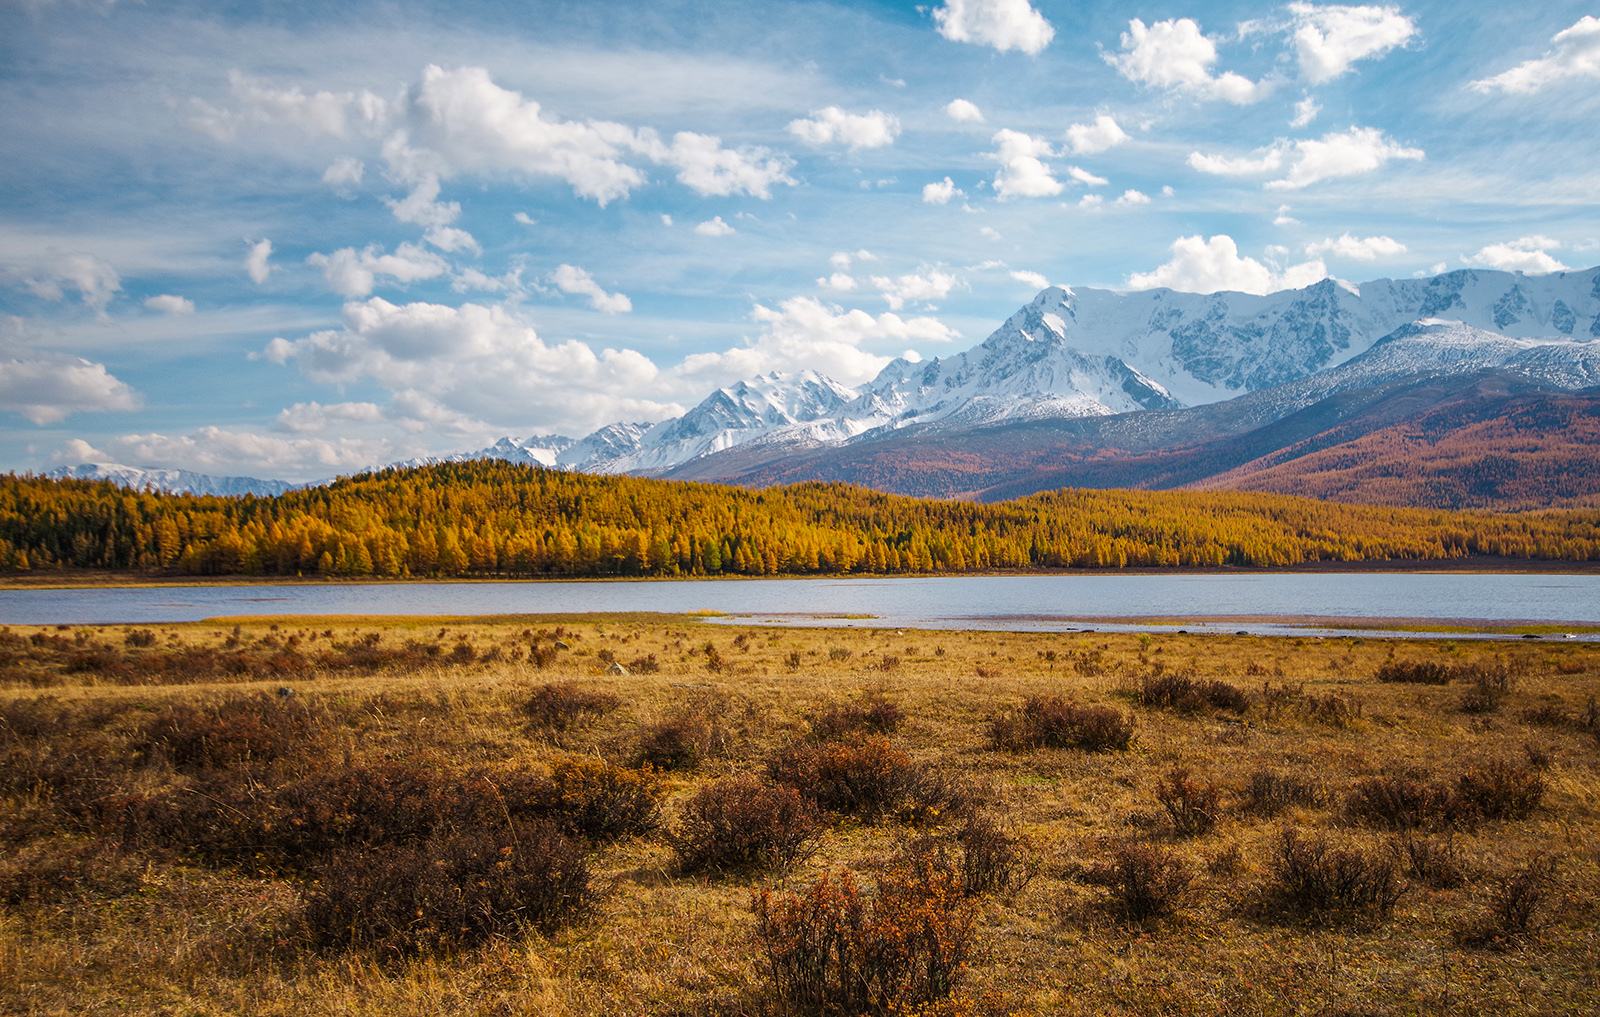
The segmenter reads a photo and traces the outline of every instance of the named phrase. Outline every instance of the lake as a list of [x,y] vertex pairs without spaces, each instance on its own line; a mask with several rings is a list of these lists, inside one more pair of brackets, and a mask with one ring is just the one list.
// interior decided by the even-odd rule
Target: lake
[[1056,575],[736,580],[593,581],[166,586],[151,588],[0,590],[0,624],[152,624],[246,615],[494,615],[617,612],[717,612],[721,623],[1043,631],[1130,631],[1172,626],[1197,631],[1346,635],[1355,632],[1388,632],[1390,626],[1470,625],[1474,622],[1600,626],[1600,575],[1441,573],[1294,573],[1152,574],[1069,573]]

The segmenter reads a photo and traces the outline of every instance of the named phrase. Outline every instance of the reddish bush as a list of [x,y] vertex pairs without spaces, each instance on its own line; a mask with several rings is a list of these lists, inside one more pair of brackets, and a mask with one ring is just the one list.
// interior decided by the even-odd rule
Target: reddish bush
[[816,805],[796,790],[742,774],[704,786],[683,804],[679,824],[670,839],[679,856],[682,868],[688,872],[710,870],[725,871],[766,867],[787,867],[805,855],[820,835],[823,823]]
[[1374,676],[1377,681],[1385,683],[1399,683],[1441,685],[1448,684],[1454,676],[1452,668],[1436,662],[1408,662],[1390,661],[1379,667]]
[[887,700],[878,699],[860,703],[834,704],[809,718],[813,737],[826,740],[863,734],[891,734],[898,730],[905,717],[898,704]]
[[531,790],[532,804],[539,814],[553,819],[569,831],[596,840],[611,840],[648,833],[658,825],[660,800],[666,790],[651,768],[631,769],[591,758],[569,757],[553,763],[549,779]]
[[969,896],[991,893],[1004,893],[1020,889],[1030,881],[1033,871],[1024,852],[1025,844],[1007,833],[990,817],[974,811],[955,836],[962,848],[961,873],[963,890]]
[[1196,836],[1206,833],[1214,826],[1221,812],[1221,791],[1212,781],[1194,778],[1188,769],[1180,767],[1170,771],[1157,785],[1156,796],[1169,815],[1178,835],[1183,837]]
[[548,929],[566,924],[590,911],[595,901],[584,853],[549,823],[497,830],[477,830],[436,837],[423,844],[341,854],[319,866],[307,891],[303,917],[315,943],[325,948],[368,948],[387,956],[471,947],[492,938],[513,935],[525,927]]
[[991,722],[990,735],[994,747],[1015,751],[1043,747],[1073,747],[1093,751],[1126,750],[1131,742],[1133,731],[1131,722],[1117,711],[1104,707],[1084,707],[1055,696],[1034,696],[1016,713],[1002,716]]
[[1181,712],[1190,713],[1213,709],[1226,710],[1240,714],[1247,712],[1250,706],[1249,696],[1236,686],[1219,680],[1204,680],[1175,675],[1144,678],[1137,698],[1141,705],[1175,709]]
[[883,1014],[946,998],[963,975],[973,940],[974,916],[964,901],[959,876],[924,859],[903,869],[885,871],[873,896],[861,892],[847,871],[836,882],[826,876],[803,894],[756,893],[752,898],[757,940],[764,953],[773,989],[785,1003],[809,1011],[854,1014]]
[[1364,852],[1355,848],[1337,848],[1321,837],[1306,839],[1295,828],[1283,831],[1278,850],[1272,860],[1273,881],[1270,888],[1280,901],[1294,909],[1321,917],[1365,912],[1386,918],[1406,890],[1398,875],[1396,859],[1390,854]]
[[560,732],[598,718],[618,708],[621,701],[613,694],[583,688],[575,683],[567,682],[556,684],[546,684],[536,689],[523,708],[533,726],[551,731]]
[[1115,848],[1107,862],[1090,871],[1090,880],[1107,888],[1111,905],[1132,921],[1145,921],[1164,917],[1176,911],[1191,895],[1194,876],[1182,859],[1173,853],[1142,843],[1128,843]]
[[766,761],[767,774],[774,782],[795,788],[829,811],[872,817],[896,808],[903,802],[919,772],[909,755],[882,737],[866,737],[857,739],[821,743],[796,742],[778,751]]
[[1255,768],[1248,776],[1239,796],[1239,809],[1244,812],[1264,816],[1273,816],[1292,806],[1316,808],[1326,805],[1332,796],[1319,779],[1297,777],[1267,768]]

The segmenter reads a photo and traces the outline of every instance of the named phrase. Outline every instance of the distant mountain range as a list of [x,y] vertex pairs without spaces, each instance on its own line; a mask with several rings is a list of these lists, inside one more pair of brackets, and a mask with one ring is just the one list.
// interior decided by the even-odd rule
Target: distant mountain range
[[[1229,487],[1290,491],[1349,500],[1520,507],[1600,494],[1592,423],[1600,392],[1569,396],[1600,385],[1600,274],[1600,268],[1547,275],[1465,270],[1420,280],[1378,280],[1357,286],[1334,280],[1268,295],[1047,288],[978,346],[954,356],[916,363],[897,358],[870,382],[853,390],[813,371],[766,375],[717,390],[683,416],[653,424],[618,422],[584,437],[505,438],[485,449],[399,464],[490,458],[576,470],[762,485],[812,479],[842,480],[906,494],[994,499],[1060,486]],[[276,493],[288,484],[157,471],[85,464],[70,474],[210,493]],[[1483,456],[1501,464],[1485,473]]]

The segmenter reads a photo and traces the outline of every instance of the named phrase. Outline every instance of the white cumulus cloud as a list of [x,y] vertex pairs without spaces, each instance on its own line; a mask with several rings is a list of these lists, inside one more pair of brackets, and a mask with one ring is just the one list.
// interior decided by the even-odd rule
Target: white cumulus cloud
[[322,479],[333,473],[355,471],[392,458],[388,443],[380,440],[305,438],[289,438],[206,426],[184,435],[169,435],[157,432],[121,435],[109,441],[108,455],[116,461],[214,474],[231,473],[274,477],[287,475],[299,479]]
[[834,105],[813,113],[810,119],[796,119],[788,125],[788,131],[808,144],[818,146],[840,143],[852,150],[884,147],[892,144],[901,130],[898,119],[879,110],[872,110],[864,114],[850,114]]
[[1546,252],[1563,246],[1559,240],[1540,235],[1532,235],[1504,243],[1487,245],[1475,254],[1462,257],[1463,263],[1508,271],[1518,271],[1530,274],[1547,274],[1571,269]]
[[1068,176],[1079,183],[1090,187],[1103,186],[1109,183],[1107,179],[1093,174],[1077,166],[1070,166],[1067,170]]
[[390,391],[399,403],[403,397],[490,422],[498,429],[559,427],[591,429],[616,420],[656,420],[682,411],[676,403],[653,396],[663,388],[658,367],[638,351],[607,349],[598,352],[576,339],[550,345],[508,308],[467,303],[457,307],[421,302],[399,305],[374,297],[345,304],[343,328],[316,332],[298,340],[273,339],[263,351],[268,360],[285,364],[292,360],[306,377],[321,384],[347,384],[369,378]]
[[551,277],[551,281],[564,293],[588,296],[591,308],[606,314],[628,313],[633,309],[630,299],[622,293],[608,293],[594,280],[590,273],[581,268],[567,264],[560,264]]
[[1600,78],[1600,18],[1586,14],[1577,22],[1552,37],[1552,48],[1542,57],[1524,62],[1500,74],[1472,82],[1470,86],[1473,90],[1486,93],[1493,91],[1524,95],[1533,94],[1554,83],[1569,78]]
[[1293,41],[1302,75],[1313,84],[1323,84],[1346,73],[1357,60],[1380,56],[1416,37],[1417,29],[1412,19],[1402,14],[1397,6],[1374,6],[1316,5],[1298,2],[1287,5],[1294,20]]
[[146,298],[143,303],[146,308],[167,314],[174,315],[192,314],[196,310],[193,301],[180,296],[168,294],[162,294]]
[[269,260],[273,252],[273,245],[269,239],[263,239],[252,244],[251,248],[244,261],[244,267],[251,280],[259,285],[266,282],[272,270]]
[[1082,155],[1099,153],[1128,141],[1129,137],[1110,115],[1102,114],[1097,116],[1093,124],[1071,124],[1066,131],[1066,138],[1073,153]]
[[1290,122],[1290,126],[1296,128],[1303,128],[1312,123],[1320,113],[1322,108],[1313,96],[1307,96],[1295,104],[1295,115]]
[[700,235],[714,237],[719,237],[733,234],[737,231],[719,216],[715,216],[712,220],[702,222],[694,227],[694,232]]
[[134,410],[140,405],[137,393],[128,385],[108,372],[104,365],[63,353],[33,349],[23,341],[23,325],[20,319],[0,316],[0,410],[16,413],[38,426],[57,423],[74,413]]
[[1014,270],[1009,273],[1012,278],[1037,290],[1049,288],[1048,278],[1039,273],[1025,270]]
[[1172,259],[1150,272],[1130,274],[1126,284],[1129,289],[1140,290],[1164,287],[1185,292],[1208,293],[1227,290],[1261,295],[1281,290],[1307,286],[1327,276],[1326,266],[1318,259],[1280,269],[1239,254],[1235,241],[1230,236],[1218,234],[1207,240],[1198,235],[1178,238],[1171,247]]
[[955,196],[964,196],[964,192],[955,186],[951,178],[947,176],[942,181],[927,183],[922,190],[922,201],[927,204],[940,205],[945,205]]
[[280,411],[275,419],[274,428],[281,431],[304,434],[322,433],[332,428],[341,428],[356,424],[378,423],[384,419],[382,412],[376,404],[369,402],[345,402],[325,405],[314,401],[306,403],[297,403]]
[[1263,98],[1270,90],[1270,85],[1252,82],[1232,71],[1213,76],[1212,66],[1217,60],[1216,44],[1202,33],[1197,22],[1188,18],[1171,19],[1147,25],[1136,17],[1129,22],[1129,30],[1121,35],[1122,53],[1105,53],[1104,58],[1128,80],[1153,87],[1164,88],[1205,99],[1218,99],[1238,104],[1248,104]]
[[1127,189],[1120,197],[1116,199],[1116,204],[1131,205],[1138,205],[1149,204],[1151,200],[1149,196],[1135,189]]
[[979,107],[968,100],[959,98],[953,100],[944,107],[944,112],[951,118],[958,121],[977,122],[984,122],[984,117]]
[[1347,232],[1336,238],[1330,238],[1308,244],[1305,248],[1305,254],[1309,257],[1327,254],[1360,261],[1372,261],[1378,258],[1396,255],[1407,252],[1406,245],[1384,235],[1359,238]]
[[898,311],[908,302],[925,302],[943,299],[954,288],[966,289],[966,284],[956,276],[936,268],[924,267],[917,272],[896,277],[872,276],[871,283],[880,290],[891,310]]
[[362,297],[371,293],[379,276],[387,276],[402,284],[437,277],[448,272],[448,266],[439,256],[417,245],[402,242],[392,254],[383,253],[381,245],[371,245],[359,251],[353,248],[340,249],[330,255],[315,253],[307,257],[307,263],[322,269],[325,281],[333,291],[347,298]]
[[362,184],[365,168],[362,160],[352,157],[341,157],[327,167],[322,176],[323,182],[338,190],[346,190]]
[[1046,47],[1054,37],[1054,27],[1026,0],[945,0],[944,4],[932,12],[939,34],[948,40],[991,46],[1001,52],[1016,49],[1035,56]]
[[1065,186],[1054,178],[1048,165],[1042,160],[1055,154],[1048,142],[1022,132],[1002,128],[992,139],[998,149],[992,157],[1002,165],[993,182],[996,195],[1002,200],[1020,197],[1045,197],[1059,194]]
[[1213,175],[1243,176],[1276,173],[1288,166],[1287,174],[1263,184],[1267,190],[1296,190],[1324,180],[1363,174],[1377,169],[1391,160],[1423,160],[1426,154],[1422,149],[1405,147],[1376,128],[1353,127],[1346,131],[1329,133],[1318,139],[1282,140],[1242,157],[1217,156],[1194,152],[1187,159],[1191,168]]
[[809,297],[793,297],[782,302],[776,309],[757,304],[750,315],[763,329],[757,336],[747,338],[744,345],[721,352],[693,354],[673,372],[688,391],[702,394],[707,384],[720,385],[766,372],[814,369],[850,386],[872,379],[891,359],[873,352],[863,346],[912,342],[949,342],[961,336],[929,315],[907,318],[888,312],[875,316],[858,309],[847,310]]

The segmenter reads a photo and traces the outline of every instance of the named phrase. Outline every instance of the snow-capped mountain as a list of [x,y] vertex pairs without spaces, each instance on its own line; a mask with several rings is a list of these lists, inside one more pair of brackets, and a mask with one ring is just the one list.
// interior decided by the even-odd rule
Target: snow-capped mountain
[[[1182,426],[1165,414],[1183,408],[1238,401],[1234,419],[1260,426],[1340,392],[1411,374],[1504,369],[1553,388],[1574,389],[1600,384],[1600,268],[1538,276],[1466,269],[1426,279],[1378,280],[1357,285],[1329,279],[1304,288],[1265,295],[1047,288],[972,350],[928,361],[893,360],[871,381],[853,390],[814,371],[764,375],[716,390],[683,416],[655,423],[614,422],[578,440],[560,436],[502,439],[487,448],[390,464],[400,467],[489,458],[588,472],[683,475],[684,464],[723,459],[769,462],[787,455],[880,440],[909,430],[947,435],[963,429],[1029,421],[1084,419],[1152,411],[1162,430]],[[292,486],[278,482],[88,464],[53,475],[92,476],[204,493],[268,493]],[[696,475],[738,477],[741,470],[708,465]]]
[[[769,416],[757,422],[728,412],[732,389],[721,390],[679,421],[663,422],[641,435],[638,449],[609,462],[599,458],[575,467],[598,472],[661,473],[698,458],[748,444],[768,455],[846,441],[862,442],[907,427],[936,424],[944,430],[1012,421],[1095,416],[1211,404],[1314,376],[1364,355],[1380,340],[1415,322],[1453,321],[1468,332],[1427,332],[1440,346],[1430,354],[1415,343],[1401,344],[1348,377],[1374,380],[1385,371],[1409,373],[1406,357],[1433,358],[1432,365],[1455,364],[1463,371],[1511,362],[1542,363],[1557,374],[1600,334],[1600,273],[1600,269],[1540,276],[1468,269],[1422,280],[1379,280],[1358,286],[1330,279],[1302,289],[1260,296],[1238,293],[1192,294],[1163,289],[1133,292],[1052,287],[1043,291],[978,346],[950,357],[915,363],[896,358],[830,418],[820,402],[814,415]],[[788,379],[772,376],[760,381],[769,400]],[[1505,346],[1505,340],[1535,340],[1533,347]]]
[[219,477],[175,469],[146,469],[111,463],[85,463],[49,471],[43,476],[60,479],[106,480],[136,490],[152,489],[170,493],[190,493],[199,495],[240,496],[248,494],[263,497],[274,496],[307,485],[248,477]]

